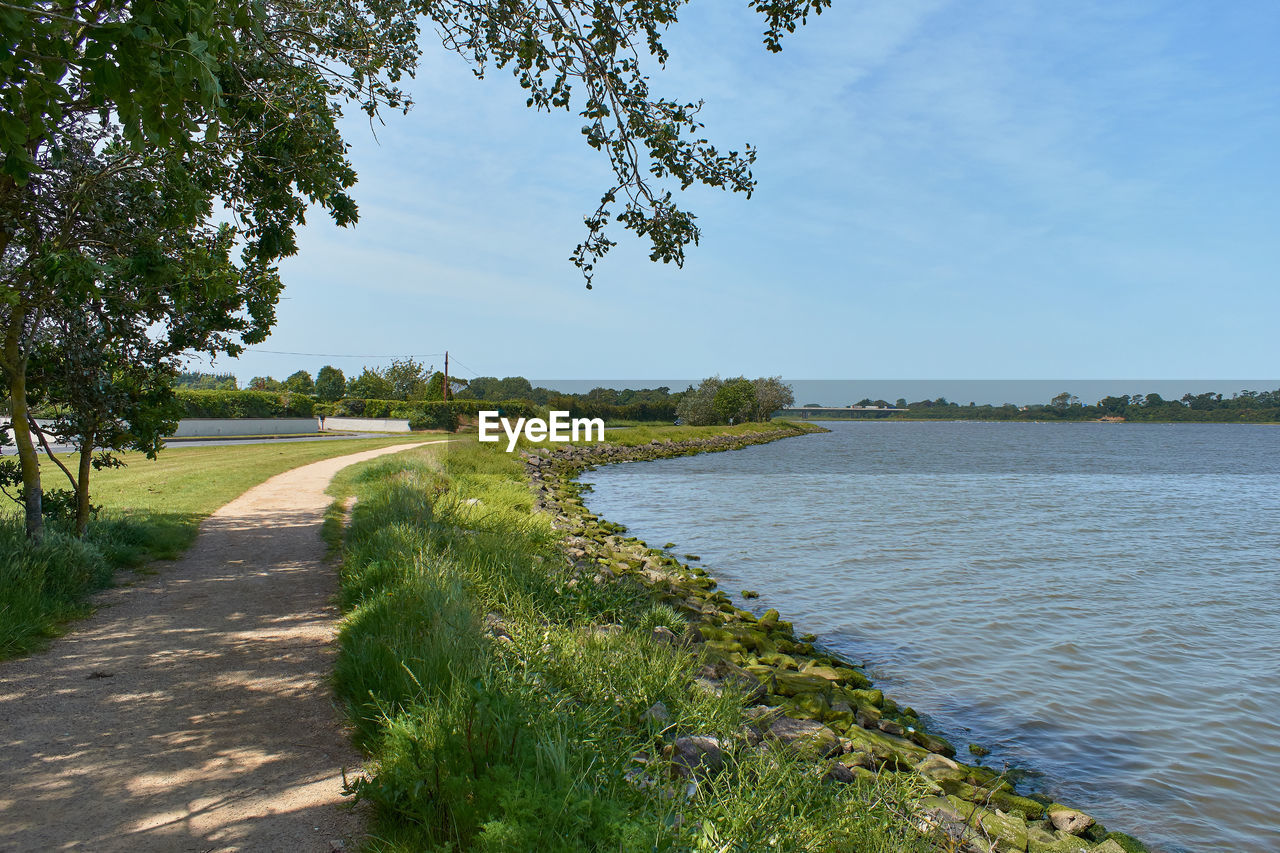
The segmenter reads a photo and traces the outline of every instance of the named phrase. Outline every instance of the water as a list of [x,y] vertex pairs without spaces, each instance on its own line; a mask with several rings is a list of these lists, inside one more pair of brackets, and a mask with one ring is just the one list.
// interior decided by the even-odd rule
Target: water
[[1280,851],[1280,822],[1274,802],[1280,782],[1280,427],[1263,425],[1158,425],[851,422],[827,424],[833,431],[730,452],[606,467],[587,474],[589,507],[652,544],[675,541],[673,552],[699,554],[728,593],[757,589],[756,612],[773,606],[832,650],[865,663],[879,686],[924,715],[963,752],[970,741],[992,749],[987,765],[1011,764],[1034,772],[1033,786],[1165,851]]

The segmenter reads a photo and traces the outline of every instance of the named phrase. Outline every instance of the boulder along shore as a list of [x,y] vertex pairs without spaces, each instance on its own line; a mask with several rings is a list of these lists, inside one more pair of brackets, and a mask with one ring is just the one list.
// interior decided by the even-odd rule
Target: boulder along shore
[[[611,444],[571,445],[522,453],[538,508],[552,515],[567,559],[583,578],[595,583],[637,582],[687,616],[689,628],[679,635],[667,628],[654,628],[655,639],[685,644],[701,652],[695,685],[716,694],[729,689],[744,695],[750,708],[743,722],[744,736],[760,749],[787,748],[821,764],[823,778],[844,783],[873,782],[879,772],[916,774],[924,792],[914,805],[921,827],[951,841],[948,849],[1005,853],[1074,853],[1136,853],[1149,849],[1132,836],[1108,830],[1087,813],[1036,794],[1021,796],[1008,772],[957,761],[953,745],[928,731],[912,708],[899,705],[875,686],[859,667],[813,644],[813,635],[796,635],[793,625],[771,609],[760,615],[739,608],[706,571],[626,534],[626,528],[598,517],[584,506],[579,475],[600,465],[725,451],[826,430],[812,425],[790,424],[783,428],[682,440],[658,440],[635,446]],[[693,734],[671,738],[666,749],[676,762],[704,772],[724,761],[715,739]]]

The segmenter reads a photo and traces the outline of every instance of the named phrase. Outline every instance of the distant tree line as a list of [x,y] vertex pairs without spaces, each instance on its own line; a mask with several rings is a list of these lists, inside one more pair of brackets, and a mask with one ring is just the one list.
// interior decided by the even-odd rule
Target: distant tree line
[[[672,393],[669,387],[634,389],[595,388],[584,394],[572,394],[533,385],[527,378],[520,376],[497,377],[483,376],[468,380],[449,376],[449,399],[498,402],[524,401],[541,408],[568,411],[571,417],[603,418],[607,420],[672,421],[684,392]],[[269,376],[252,377],[247,390],[314,395],[321,402],[368,400],[420,402],[445,400],[443,372],[409,358],[394,361],[386,368],[364,367],[358,375],[348,380],[340,369],[329,365],[322,367],[313,379],[309,371],[299,370],[282,380]],[[176,387],[193,390],[234,390],[239,387],[233,375],[189,372],[178,376]]]
[[[1229,397],[1216,393],[1186,394],[1178,400],[1167,400],[1155,393],[1105,397],[1093,404],[1086,404],[1069,392],[1062,392],[1047,403],[1021,406],[1010,403],[999,405],[951,402],[942,397],[909,403],[901,397],[892,406],[908,411],[894,412],[870,412],[849,410],[838,415],[843,418],[882,418],[902,419],[1042,421],[1089,421],[1107,418],[1138,422],[1280,422],[1280,389],[1262,392],[1243,390]],[[855,405],[886,407],[892,405],[883,400],[864,399]]]
[[[328,365],[321,367],[315,377],[305,370],[298,370],[281,381],[269,376],[255,376],[249,381],[247,390],[313,395],[323,402],[334,402],[345,398],[414,401],[444,400],[444,373],[411,358],[395,360],[385,368],[364,367],[361,373],[348,380],[341,369]],[[233,375],[193,372],[178,374],[174,387],[192,390],[238,390],[238,383]],[[450,399],[467,384],[466,380],[449,377]]]

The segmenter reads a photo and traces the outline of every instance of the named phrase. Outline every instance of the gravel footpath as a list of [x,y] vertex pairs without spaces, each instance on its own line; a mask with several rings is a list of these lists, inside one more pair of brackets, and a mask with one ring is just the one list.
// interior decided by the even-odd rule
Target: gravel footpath
[[177,563],[99,597],[97,613],[41,654],[0,664],[0,851],[327,851],[354,848],[361,835],[360,815],[339,807],[344,770],[358,767],[360,759],[345,734],[328,685],[334,655],[336,578],[318,531],[331,499],[323,492],[336,472],[348,465],[421,445],[397,445],[320,461],[277,475],[221,508],[203,523],[194,547]]

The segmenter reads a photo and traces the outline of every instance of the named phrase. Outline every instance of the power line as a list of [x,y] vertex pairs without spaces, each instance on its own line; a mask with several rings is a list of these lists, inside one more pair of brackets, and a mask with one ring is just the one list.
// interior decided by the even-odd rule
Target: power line
[[479,373],[457,359],[456,355],[451,357],[452,362],[456,365],[461,367],[468,372],[472,373],[473,378],[479,376]]
[[427,358],[442,357],[445,353],[417,354],[406,354],[402,353],[392,354],[344,354],[276,351],[247,347],[244,351],[257,353],[308,357],[341,358],[393,359],[400,358]]

